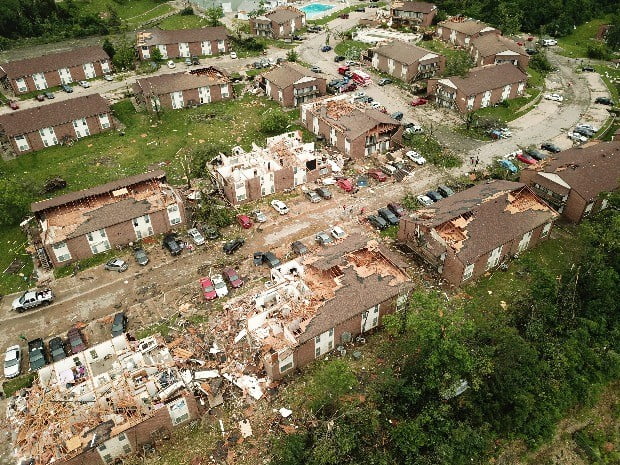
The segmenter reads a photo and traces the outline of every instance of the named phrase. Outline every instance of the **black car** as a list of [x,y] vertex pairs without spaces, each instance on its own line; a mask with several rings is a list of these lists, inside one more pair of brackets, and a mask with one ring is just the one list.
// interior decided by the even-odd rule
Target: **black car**
[[360,8],[356,8],[355,11],[358,12],[365,12],[365,8],[363,7],[358,7]]
[[292,248],[293,252],[300,256],[305,254],[308,252],[308,248],[300,241],[294,241],[291,245],[291,250]]
[[373,227],[374,227],[379,230],[383,230],[387,228],[388,227],[388,223],[381,217],[377,215],[368,215],[367,219]]
[[561,149],[556,145],[552,143],[546,142],[541,144],[541,149],[548,151],[552,153],[557,153],[561,151]]
[[536,160],[540,161],[546,158],[546,155],[534,148],[529,147],[524,150],[525,153]]
[[64,342],[61,337],[55,337],[50,340],[48,344],[51,357],[54,362],[61,360],[67,357],[67,354],[65,350],[65,346]]
[[588,128],[584,127],[577,127],[572,131],[574,132],[587,137],[592,137],[595,133],[595,132]]
[[390,79],[384,78],[380,80],[379,79],[378,85],[380,86],[384,86],[392,83],[392,80]]
[[448,197],[454,195],[454,191],[449,187],[445,185],[439,185],[437,189],[437,193],[438,191],[442,196],[447,198]]
[[114,319],[112,324],[111,333],[112,337],[118,336],[122,334],[126,331],[127,323],[128,319],[124,312],[120,312],[115,314]]
[[400,204],[396,203],[388,203],[387,208],[391,211],[398,217],[402,217],[406,212],[405,210]]
[[582,69],[583,72],[593,72],[596,70],[591,66],[583,66]]
[[614,105],[614,101],[607,97],[598,97],[595,99],[595,103],[600,104],[612,106]]
[[377,212],[380,217],[381,217],[391,225],[398,225],[399,223],[399,219],[392,211],[387,208],[380,208]]
[[134,249],[134,256],[136,260],[136,261],[139,265],[144,266],[149,263],[149,259],[146,253],[142,248],[139,247]]
[[338,55],[334,58],[335,63],[336,62],[340,62],[345,60],[346,58],[346,57]]
[[169,251],[171,255],[175,256],[180,254],[182,250],[178,242],[174,236],[172,235],[166,235],[163,240],[163,247],[165,247]]
[[28,342],[29,364],[29,371],[33,372],[38,370],[44,367],[48,362],[47,355],[45,351],[45,347],[43,339],[38,338]]
[[390,116],[394,119],[398,121],[401,121],[403,118],[403,113],[398,111],[399,112],[395,112]]
[[200,63],[199,57],[197,56],[192,56],[191,59],[192,65],[199,65]]
[[241,247],[243,246],[244,242],[245,242],[243,238],[237,238],[225,243],[223,246],[223,251],[227,254],[232,254]]
[[53,93],[47,91],[42,94],[48,99],[54,99],[55,97]]
[[62,84],[61,87],[64,92],[68,93],[72,93],[73,91],[73,87],[67,84]]
[[539,53],[539,51],[537,49],[533,48],[526,48],[525,50],[528,55],[535,55]]
[[443,199],[443,197],[439,192],[435,191],[430,191],[425,194],[425,195],[435,202],[436,202]]
[[254,266],[258,266],[266,262],[269,268],[273,268],[277,266],[281,263],[279,259],[271,252],[254,252]]
[[315,191],[318,195],[324,199],[328,200],[332,198],[332,194],[330,190],[326,187],[319,187],[315,189]]

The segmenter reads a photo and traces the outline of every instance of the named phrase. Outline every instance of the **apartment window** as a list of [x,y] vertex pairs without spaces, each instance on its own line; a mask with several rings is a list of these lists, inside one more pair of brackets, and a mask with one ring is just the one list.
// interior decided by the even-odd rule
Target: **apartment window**
[[463,275],[463,281],[468,280],[473,274],[475,264],[470,264],[465,267]]
[[105,444],[100,444],[102,445],[98,446],[98,450],[101,451],[105,451],[107,448]]
[[26,92],[28,89],[24,78],[19,78],[15,81],[17,85],[17,87],[19,92]]
[[540,237],[543,238],[547,236],[548,235],[552,225],[551,223],[546,223],[542,230]]
[[118,441],[124,441],[126,440],[126,436],[125,433],[122,433],[117,436]]
[[107,463],[111,463],[113,459],[112,458],[111,454],[107,454],[103,456],[103,460]]
[[283,373],[293,368],[293,355],[292,353],[282,360],[279,361],[279,369],[280,373]]
[[129,444],[125,444],[124,446],[123,444],[123,452],[126,454],[128,454],[132,452],[131,446]]
[[181,217],[178,205],[174,204],[167,207],[167,210],[170,224],[175,225],[181,223]]
[[493,250],[489,256],[487,263],[487,270],[496,267],[499,263],[500,257],[501,259],[502,246],[500,246]]
[[14,138],[15,142],[18,147],[19,151],[22,152],[26,151],[30,149],[28,142],[24,135],[20,135],[22,136],[17,136]]

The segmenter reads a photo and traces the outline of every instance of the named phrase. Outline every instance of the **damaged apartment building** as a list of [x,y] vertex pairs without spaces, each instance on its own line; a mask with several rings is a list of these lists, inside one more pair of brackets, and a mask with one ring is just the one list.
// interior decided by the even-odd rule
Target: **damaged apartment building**
[[315,135],[323,138],[347,157],[354,159],[360,159],[393,149],[395,136],[397,132],[402,130],[400,124],[388,115],[359,103],[352,102],[349,95],[344,94],[336,96],[322,98],[301,105],[301,116],[302,124]]
[[194,376],[184,374],[177,368],[173,355],[160,338],[153,336],[131,343],[124,334],[76,354],[40,369],[34,386],[17,394],[8,401],[7,418],[12,430],[14,450],[19,462],[33,459],[37,465],[107,465],[130,453],[141,452],[144,445],[153,443],[174,428],[199,416],[198,404],[193,394]]
[[508,259],[523,252],[548,238],[554,221],[558,215],[525,184],[506,181],[496,181],[489,183],[481,184],[451,196],[416,212],[409,217],[401,217],[397,239],[435,269],[443,279],[454,285],[473,279],[495,268]]
[[31,240],[43,267],[66,265],[73,261],[83,259],[118,246],[123,246],[146,237],[167,232],[185,222],[184,204],[181,198],[166,181],[165,173],[160,169],[114,181],[88,189],[69,193],[54,198],[32,203],[31,210],[35,216],[36,225],[29,231]]
[[233,148],[231,157],[220,153],[221,164],[213,172],[220,188],[231,204],[238,204],[255,200],[265,196],[311,182],[315,181],[321,176],[330,174],[332,170],[330,162],[324,153],[316,150],[314,142],[303,143],[301,131],[295,131],[272,137],[267,139],[265,148],[260,147],[253,143],[252,150],[246,153],[241,147]]
[[397,307],[405,302],[412,285],[404,271],[405,263],[375,240],[356,234],[348,237],[333,246],[324,248],[314,254],[284,264],[272,270],[272,279],[268,288],[250,299],[235,303],[236,307],[243,308],[247,321],[244,330],[251,344],[262,356],[263,368],[270,379],[276,380],[334,350],[344,351],[347,344],[382,324],[383,317],[395,311]]

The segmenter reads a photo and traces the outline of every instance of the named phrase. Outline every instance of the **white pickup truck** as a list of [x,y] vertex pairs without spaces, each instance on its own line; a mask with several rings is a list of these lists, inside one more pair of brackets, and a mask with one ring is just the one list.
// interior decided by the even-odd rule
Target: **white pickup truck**
[[21,296],[15,299],[12,304],[12,309],[20,313],[26,310],[40,306],[50,304],[54,299],[54,295],[51,289],[46,289],[42,290],[27,291]]

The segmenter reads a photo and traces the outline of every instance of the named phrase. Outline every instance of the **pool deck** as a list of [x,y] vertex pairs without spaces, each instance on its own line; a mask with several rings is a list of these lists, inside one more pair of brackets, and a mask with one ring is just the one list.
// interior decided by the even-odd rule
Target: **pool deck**
[[315,20],[332,14],[351,5],[350,1],[338,1],[328,0],[326,1],[298,2],[294,3],[297,8],[301,8],[306,7],[310,5],[317,4],[324,5],[332,7],[330,9],[318,12],[306,12],[307,20]]

